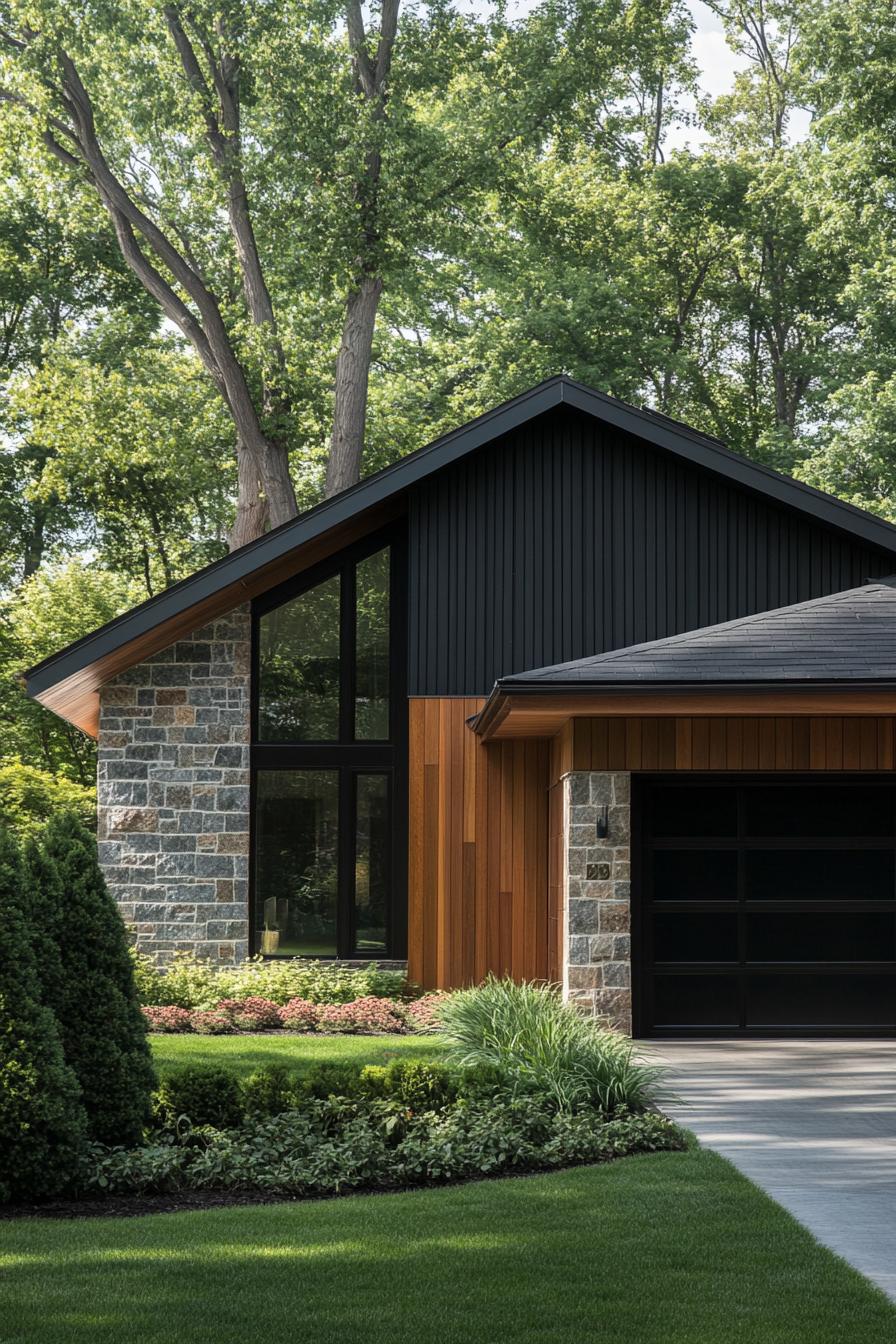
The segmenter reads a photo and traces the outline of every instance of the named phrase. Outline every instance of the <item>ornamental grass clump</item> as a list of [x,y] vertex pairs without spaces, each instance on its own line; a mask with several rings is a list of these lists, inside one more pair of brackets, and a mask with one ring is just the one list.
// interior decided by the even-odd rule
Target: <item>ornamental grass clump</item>
[[559,1110],[568,1111],[590,1106],[609,1114],[625,1109],[643,1111],[657,1094],[662,1071],[638,1059],[630,1039],[585,1017],[553,987],[490,977],[482,985],[448,995],[439,1011],[440,1029],[464,1064],[492,1064],[502,1071],[516,1094],[535,1093],[550,1097]]

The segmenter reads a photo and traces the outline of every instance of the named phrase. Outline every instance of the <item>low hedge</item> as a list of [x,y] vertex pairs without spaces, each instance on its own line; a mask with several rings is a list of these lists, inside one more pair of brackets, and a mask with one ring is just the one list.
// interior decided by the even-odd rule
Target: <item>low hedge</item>
[[187,1130],[135,1150],[95,1149],[89,1188],[96,1192],[125,1194],[195,1190],[257,1191],[290,1196],[336,1195],[358,1190],[388,1190],[606,1161],[632,1153],[684,1148],[685,1136],[671,1121],[653,1112],[605,1117],[594,1111],[558,1112],[545,1097],[462,1097],[443,1107],[416,1110],[397,1098],[335,1097],[307,1097],[300,1109],[247,1121],[241,1128]]

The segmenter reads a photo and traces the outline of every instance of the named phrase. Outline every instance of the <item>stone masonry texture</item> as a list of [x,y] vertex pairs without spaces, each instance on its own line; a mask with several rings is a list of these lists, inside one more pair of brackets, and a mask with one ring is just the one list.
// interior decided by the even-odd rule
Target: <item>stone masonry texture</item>
[[101,689],[98,752],[98,829],[100,858],[110,888],[135,935],[138,947],[165,963],[180,949],[223,963],[239,962],[248,952],[250,665],[250,614],[245,605],[131,669]]
[[[605,1019],[626,1032],[631,1032],[630,840],[630,777],[629,773],[575,772],[565,777],[566,799],[564,986],[567,997],[593,1016]],[[608,835],[604,840],[596,837],[597,816],[605,805],[608,810]]]

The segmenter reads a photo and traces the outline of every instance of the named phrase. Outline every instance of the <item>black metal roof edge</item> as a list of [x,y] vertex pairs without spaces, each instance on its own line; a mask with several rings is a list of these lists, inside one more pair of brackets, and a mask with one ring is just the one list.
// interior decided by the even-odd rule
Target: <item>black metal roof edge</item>
[[559,404],[567,404],[777,501],[896,554],[896,526],[731,452],[721,442],[655,412],[628,405],[563,375],[556,375],[390,465],[142,603],[25,671],[27,693],[34,697],[128,641],[137,638],[223,588],[247,578],[252,572],[370,507],[383,502],[458,459]]
[[580,679],[572,681],[498,681],[489,697],[504,695],[604,694],[608,696],[669,690],[685,694],[696,694],[735,689],[746,692],[760,692],[770,690],[800,690],[808,688],[817,690],[866,689],[896,688],[896,675],[891,676],[853,678],[817,677],[750,679],[721,678],[702,681],[644,678],[629,681],[591,682]]
[[[269,532],[148,599],[25,671],[27,693],[33,696],[78,671],[82,667],[218,591],[245,578],[255,570],[404,489],[483,444],[509,431],[562,402],[561,376],[546,381],[386,467]],[[399,483],[391,489],[392,478],[400,473]],[[430,464],[428,459],[438,452],[438,461]],[[90,658],[77,657],[89,648]]]

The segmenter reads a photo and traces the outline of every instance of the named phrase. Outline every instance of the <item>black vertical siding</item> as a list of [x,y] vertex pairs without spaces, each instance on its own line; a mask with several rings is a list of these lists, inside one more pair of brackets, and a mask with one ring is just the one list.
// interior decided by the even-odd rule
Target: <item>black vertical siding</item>
[[795,512],[775,506],[692,465],[562,408],[442,471],[409,493],[409,694],[414,695],[486,695],[497,677],[654,639],[851,587],[893,570],[893,557],[862,545]]

